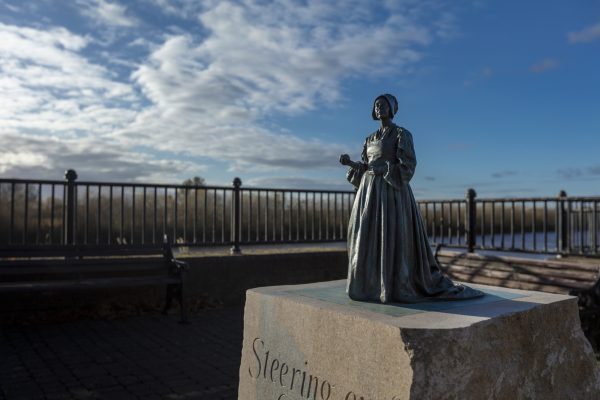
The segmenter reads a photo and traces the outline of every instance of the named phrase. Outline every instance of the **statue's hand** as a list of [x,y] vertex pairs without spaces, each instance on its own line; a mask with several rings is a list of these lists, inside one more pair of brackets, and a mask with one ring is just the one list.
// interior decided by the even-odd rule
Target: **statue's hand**
[[352,162],[348,154],[342,154],[340,157],[339,162],[343,165],[350,165]]

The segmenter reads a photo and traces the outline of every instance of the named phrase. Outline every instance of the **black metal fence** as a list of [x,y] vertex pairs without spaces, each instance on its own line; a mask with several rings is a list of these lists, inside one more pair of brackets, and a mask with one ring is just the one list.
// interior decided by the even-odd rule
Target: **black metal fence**
[[[230,245],[233,252],[240,252],[240,246],[251,244],[300,243],[346,241],[347,223],[354,198],[354,191],[297,190],[243,187],[238,177],[230,187],[93,182],[78,181],[75,171],[68,170],[64,181],[9,179],[0,179],[0,246],[84,244],[98,244],[114,246],[160,245],[165,233],[182,245],[195,246]],[[569,197],[563,192],[554,197],[478,199],[471,188],[464,199],[418,201],[431,243],[461,248],[538,253],[571,254],[598,256],[598,208],[600,197]]]
[[570,197],[563,191],[555,197],[507,198],[495,198],[477,199],[475,191],[469,188],[465,199],[420,201],[421,210],[431,242],[451,247],[466,248],[470,251],[479,250],[487,250],[571,255],[599,256],[598,229],[600,197]]
[[231,187],[118,183],[78,181],[76,171],[68,170],[63,181],[8,179],[0,179],[0,246],[81,244],[124,245],[161,245],[164,233],[181,245],[194,246],[231,245],[233,252],[239,252],[240,245],[274,243],[327,242],[345,240],[347,224],[354,196],[354,192],[336,191],[272,189],[268,188],[242,188],[242,181],[236,177]]

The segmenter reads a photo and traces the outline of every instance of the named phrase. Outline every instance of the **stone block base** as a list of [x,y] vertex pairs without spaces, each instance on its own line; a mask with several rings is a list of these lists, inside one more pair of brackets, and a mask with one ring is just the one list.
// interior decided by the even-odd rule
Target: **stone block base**
[[239,400],[294,400],[298,399],[339,400],[461,399],[600,399],[600,375],[591,347],[580,329],[576,299],[569,296],[480,285],[470,285],[485,292],[485,297],[471,300],[414,304],[387,304],[354,302],[345,296],[345,280],[313,284],[252,289],[247,292],[244,322],[244,338],[240,371]]

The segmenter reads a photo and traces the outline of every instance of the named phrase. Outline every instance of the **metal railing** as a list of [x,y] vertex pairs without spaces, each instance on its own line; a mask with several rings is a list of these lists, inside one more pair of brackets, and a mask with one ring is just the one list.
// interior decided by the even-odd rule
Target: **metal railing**
[[[258,188],[243,188],[241,179],[235,178],[231,187],[95,182],[78,181],[76,171],[68,170],[63,181],[11,179],[0,179],[0,246],[92,244],[115,246],[159,246],[165,233],[178,244],[190,246],[228,245],[237,254],[243,245],[257,244],[328,242],[345,241],[347,237],[347,224],[355,195],[354,191],[335,191]],[[558,254],[600,255],[598,243],[599,197],[569,197],[563,192],[554,197],[478,199],[474,190],[469,188],[465,199],[439,200],[422,200],[418,202],[430,243],[458,248]]]
[[119,183],[78,181],[76,171],[68,170],[63,181],[11,179],[0,179],[0,246],[92,244],[127,246],[161,245],[164,233],[181,245],[198,246],[231,245],[234,253],[240,252],[240,245],[255,244],[327,242],[346,240],[347,223],[355,192],[342,191],[298,190],[259,188],[243,188],[240,178],[234,179],[232,187]]
[[423,200],[419,202],[426,229],[432,244],[442,244],[449,247],[466,248],[470,251],[479,250],[487,250],[572,255],[599,256],[598,231],[600,197],[570,197],[563,191],[556,197],[504,198],[477,199],[475,191],[469,188],[465,199],[447,200]]

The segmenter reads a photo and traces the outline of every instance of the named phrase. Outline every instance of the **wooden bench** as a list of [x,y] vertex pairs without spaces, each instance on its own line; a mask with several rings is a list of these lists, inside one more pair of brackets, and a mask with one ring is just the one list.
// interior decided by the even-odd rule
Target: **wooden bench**
[[126,246],[121,247],[97,245],[15,246],[0,248],[0,294],[13,294],[29,292],[46,293],[68,290],[83,290],[156,286],[166,286],[166,298],[163,314],[169,310],[174,297],[179,302],[181,322],[187,322],[183,285],[185,271],[189,268],[186,263],[175,258],[167,237],[162,246]]
[[436,256],[443,271],[451,278],[460,281],[527,290],[532,290],[563,294],[588,290],[594,286],[598,280],[600,269],[600,261],[596,264],[577,263],[559,259],[548,260],[501,256],[445,250],[438,250]]
[[443,250],[438,247],[436,251],[436,258],[441,268],[453,280],[519,289],[539,291],[577,296],[582,329],[595,349],[600,350],[600,262],[573,262],[568,259],[554,259],[546,260],[482,254]]

